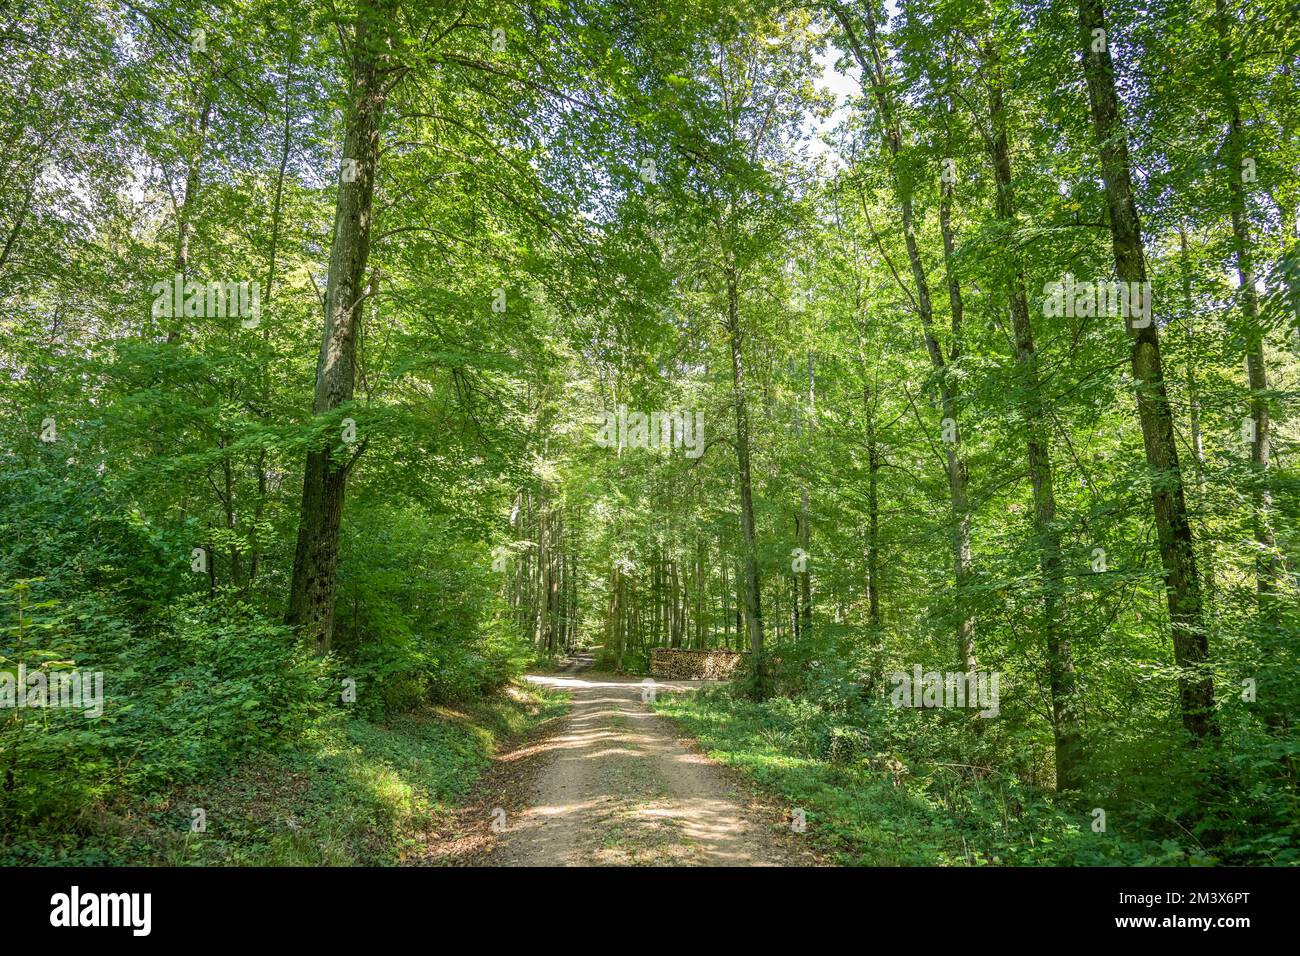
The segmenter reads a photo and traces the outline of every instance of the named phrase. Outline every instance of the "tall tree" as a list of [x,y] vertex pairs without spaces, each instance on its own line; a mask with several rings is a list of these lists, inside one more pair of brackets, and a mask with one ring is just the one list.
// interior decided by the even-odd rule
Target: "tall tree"
[[[1179,668],[1180,708],[1185,728],[1196,741],[1218,734],[1208,641],[1203,618],[1202,599],[1171,411],[1163,374],[1158,326],[1149,314],[1144,325],[1128,322],[1132,340],[1131,367],[1137,386],[1137,405],[1150,477],[1151,499],[1164,573],[1175,659]],[[1143,288],[1148,281],[1139,219],[1133,192],[1126,131],[1123,124],[1102,0],[1081,0],[1078,5],[1082,59],[1105,193],[1116,275],[1131,288]]]
[[1246,199],[1245,182],[1254,178],[1254,172],[1247,168],[1244,144],[1245,136],[1238,93],[1230,13],[1225,0],[1215,0],[1215,28],[1218,44],[1219,85],[1227,121],[1227,132],[1223,151],[1229,191],[1233,238],[1242,313],[1242,326],[1250,399],[1250,458],[1254,474],[1252,488],[1254,533],[1259,552],[1256,558],[1256,580],[1261,602],[1275,591],[1279,565],[1271,522],[1272,499],[1268,473],[1271,452],[1271,426],[1267,392],[1268,379],[1264,353],[1264,329],[1261,324],[1256,286],[1257,279]]
[[916,176],[914,158],[904,155],[904,142],[895,90],[879,35],[875,1],[870,0],[859,7],[865,30],[865,41],[860,35],[851,12],[841,3],[830,3],[831,10],[842,30],[846,44],[860,69],[863,88],[876,102],[876,119],[888,158],[892,186],[901,214],[901,222],[915,294],[908,292],[920,321],[926,347],[939,387],[945,426],[951,429],[945,451],[951,510],[951,551],[959,614],[957,629],[957,658],[964,671],[975,671],[977,662],[974,613],[970,606],[972,563],[968,465],[963,456],[957,393],[951,367],[960,355],[963,310],[960,289],[947,248],[952,239],[946,223],[952,197],[946,193],[941,208],[944,217],[946,278],[952,306],[952,346],[947,356],[936,332],[928,271],[922,259],[917,233],[914,190]]
[[1036,540],[1039,557],[1043,613],[1043,637],[1047,650],[1049,683],[1052,705],[1055,765],[1058,790],[1074,790],[1081,785],[1081,740],[1071,645],[1062,626],[1060,606],[1064,590],[1061,541],[1049,440],[1050,424],[1043,397],[1043,384],[1025,287],[1024,268],[1018,249],[1016,201],[1010,151],[1008,110],[1005,103],[1006,72],[996,40],[987,40],[984,47],[984,70],[988,91],[992,162],[996,187],[996,214],[1004,229],[1004,247],[1009,250],[1005,271],[1005,285],[1014,338],[1015,356],[1021,374],[1029,476],[1033,490]]
[[[325,322],[317,368],[312,414],[326,415],[353,399],[356,385],[357,347],[372,234],[375,182],[379,170],[380,122],[397,65],[390,32],[394,12],[390,0],[359,0],[349,48],[351,70],[348,112],[325,298]],[[354,453],[339,440],[307,453],[299,528],[286,620],[323,654],[331,648],[341,523],[348,472],[365,446],[364,439]]]

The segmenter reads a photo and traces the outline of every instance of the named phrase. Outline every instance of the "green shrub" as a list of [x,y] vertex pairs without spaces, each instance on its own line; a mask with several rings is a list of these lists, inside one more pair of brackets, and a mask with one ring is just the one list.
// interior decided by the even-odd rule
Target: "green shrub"
[[141,790],[189,780],[296,737],[323,708],[329,688],[324,662],[311,658],[282,626],[270,624],[249,607],[224,596],[212,605],[196,598],[180,599],[156,627],[140,631],[122,626],[88,631],[78,610],[55,601],[26,602],[26,597],[43,582],[9,588],[4,595],[10,605],[24,594],[23,620],[3,629],[0,667],[12,671],[22,660],[30,670],[36,661],[61,659],[84,675],[103,674],[102,715],[64,708],[17,709],[0,716],[4,777],[0,806],[6,814],[28,819],[69,814],[114,792]]
[[357,713],[372,718],[409,711],[424,702],[457,703],[496,690],[521,673],[532,655],[527,643],[504,624],[489,561],[475,544],[446,538],[421,515],[398,507],[362,512],[345,527],[347,538],[340,570],[334,648],[340,670],[357,682]]

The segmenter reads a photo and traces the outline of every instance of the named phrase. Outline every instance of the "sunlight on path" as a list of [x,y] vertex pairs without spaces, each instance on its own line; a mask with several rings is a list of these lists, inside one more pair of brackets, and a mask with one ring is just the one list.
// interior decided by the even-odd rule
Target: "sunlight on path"
[[[809,865],[816,861],[783,831],[779,819],[765,819],[729,781],[723,771],[679,742],[671,723],[654,715],[642,700],[643,685],[635,679],[573,675],[531,676],[527,680],[572,693],[573,705],[569,719],[556,735],[543,744],[545,763],[534,780],[527,810],[512,817],[489,863],[497,865]],[[708,683],[700,681],[656,682],[656,692],[693,689]]]

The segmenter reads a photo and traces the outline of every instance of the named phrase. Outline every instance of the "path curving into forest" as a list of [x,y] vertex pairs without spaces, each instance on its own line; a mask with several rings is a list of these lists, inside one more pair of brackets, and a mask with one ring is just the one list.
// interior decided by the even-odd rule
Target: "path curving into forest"
[[[641,680],[578,672],[529,676],[528,680],[570,693],[572,701],[569,715],[543,739],[501,759],[513,767],[512,784],[492,795],[499,805],[479,804],[469,822],[480,834],[472,859],[448,861],[493,866],[792,866],[818,865],[803,835],[792,833],[785,810],[761,799],[738,776],[703,756],[672,722],[655,714],[644,700]],[[659,682],[656,691],[693,689],[704,682]],[[494,810],[498,829],[482,843]]]

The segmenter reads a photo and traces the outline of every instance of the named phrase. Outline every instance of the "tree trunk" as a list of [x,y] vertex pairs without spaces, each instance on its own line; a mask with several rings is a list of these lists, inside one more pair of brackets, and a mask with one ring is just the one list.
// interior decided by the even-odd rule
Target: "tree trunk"
[[[807,641],[811,634],[812,616],[811,567],[806,563],[804,571],[799,574],[799,607],[796,619],[797,623],[796,630],[797,636]],[[799,546],[806,555],[810,554],[810,514],[809,491],[805,471],[805,479],[801,492],[800,520],[799,525]],[[813,427],[815,408],[815,377],[813,356],[811,351],[808,356],[808,408],[806,437],[810,440]]]
[[[271,229],[267,282],[264,297],[265,307],[269,310],[275,285],[279,239],[283,214],[283,187],[292,141],[292,95],[293,67],[296,62],[298,37],[292,34],[289,39],[292,44],[286,67],[284,98],[284,116],[280,155],[272,208]],[[263,447],[258,454],[255,468],[258,488],[252,530],[248,582],[250,590],[256,579],[260,568],[261,553],[259,529],[264,515],[267,496],[267,450]],[[265,366],[261,372],[260,392],[262,407],[259,417],[265,420],[270,407],[272,390],[269,371]],[[263,341],[269,344],[270,330],[269,325],[263,327]]]
[[727,302],[726,324],[731,352],[732,380],[737,430],[737,450],[741,519],[744,552],[741,593],[751,656],[751,693],[755,700],[763,700],[768,694],[768,681],[763,642],[763,624],[760,600],[760,579],[757,559],[755,522],[752,496],[749,435],[742,331],[740,325],[737,279],[734,267],[728,266],[726,270]]
[[875,411],[871,398],[869,387],[864,389],[864,402],[867,406],[866,422],[868,461],[868,494],[867,559],[867,580],[869,624],[873,632],[878,634],[881,625],[879,571],[879,506],[878,487],[881,458],[875,433]]
[[706,571],[707,559],[706,549],[708,544],[703,537],[697,537],[697,548],[695,578],[696,599],[695,604],[695,631],[694,646],[701,650],[706,649],[705,609],[707,605],[706,601],[707,577]]
[[[316,379],[313,413],[320,416],[353,399],[355,383],[357,337],[372,226],[373,193],[378,162],[379,122],[385,101],[377,64],[385,52],[384,35],[376,29],[386,23],[389,11],[379,0],[361,0],[353,39],[351,101],[344,142],[345,170],[351,165],[356,176],[340,176],[332,250],[325,299],[325,321]],[[286,622],[295,626],[321,654],[331,647],[340,533],[346,478],[352,461],[339,461],[347,452],[334,444],[307,454],[298,538]]]
[[941,188],[940,223],[944,249],[945,272],[949,291],[953,336],[947,363],[943,360],[941,348],[926,321],[926,339],[936,372],[940,377],[941,404],[945,418],[952,421],[952,441],[945,441],[946,461],[952,512],[951,548],[958,607],[962,608],[957,627],[957,642],[959,661],[966,672],[976,670],[974,613],[969,608],[969,584],[972,576],[971,519],[968,491],[969,472],[961,451],[961,433],[955,395],[948,378],[947,366],[959,359],[963,313],[963,304],[953,262],[954,244],[951,222],[952,184],[942,184]]
[[[1183,724],[1195,741],[1218,734],[1200,587],[1169,402],[1164,383],[1157,324],[1152,316],[1144,328],[1133,328],[1132,371],[1137,384],[1137,404],[1151,480],[1152,504],[1164,572],[1175,659],[1179,668],[1180,704]],[[1080,0],[1079,8],[1083,62],[1107,203],[1116,275],[1120,281],[1143,284],[1147,281],[1138,215],[1132,191],[1130,164],[1105,26],[1102,0]]]
[[[1196,374],[1198,358],[1196,345],[1195,322],[1192,289],[1192,271],[1185,224],[1179,222],[1178,229],[1180,248],[1180,269],[1185,331],[1188,350],[1186,383],[1188,397],[1190,434],[1193,454],[1197,496],[1202,509],[1207,503],[1205,472],[1205,458],[1200,416],[1200,397]],[[1213,621],[1216,598],[1215,563],[1215,544],[1213,536],[1207,536],[1204,545],[1205,612]]]
[[[720,597],[724,647],[730,650],[732,646],[731,633],[730,594],[726,560],[721,560],[721,578]],[[725,555],[720,542],[719,552],[720,556]]]
[[871,650],[866,694],[871,695],[884,676],[884,651],[880,604],[879,555],[879,504],[878,485],[882,459],[875,433],[875,409],[869,386],[864,388],[864,402],[867,411],[866,420],[868,463],[868,515],[866,553],[868,612]]
[[1271,455],[1270,417],[1266,393],[1268,388],[1264,354],[1264,331],[1259,322],[1255,270],[1243,178],[1242,160],[1244,151],[1241,111],[1235,88],[1235,71],[1232,57],[1228,15],[1224,0],[1215,0],[1216,21],[1225,106],[1230,121],[1226,145],[1227,170],[1235,252],[1243,317],[1243,337],[1246,343],[1246,363],[1250,393],[1250,416],[1253,424],[1250,454],[1253,474],[1252,491],[1254,533],[1258,549],[1256,560],[1256,579],[1261,608],[1276,589],[1279,564],[1271,521],[1272,497],[1267,474]]
[[[200,185],[201,171],[213,104],[211,94],[205,90],[199,115],[195,151],[187,170],[184,193],[177,208],[177,238],[174,262],[176,273],[180,275],[182,283],[188,281],[190,250],[190,220],[194,201]],[[168,344],[176,343],[180,333],[176,313],[180,311],[179,303],[175,303],[166,339]]]
[[1015,244],[1016,210],[1007,128],[1002,69],[997,51],[991,43],[986,47],[993,162],[997,191],[996,212],[1004,227],[1004,247],[1011,250],[1007,264],[1007,289],[1015,342],[1016,362],[1023,380],[1028,465],[1035,504],[1035,528],[1040,567],[1044,628],[1053,721],[1056,782],[1058,790],[1076,790],[1082,783],[1082,747],[1071,645],[1058,620],[1058,604],[1064,591],[1060,531],[1056,523],[1056,502],[1049,442],[1049,424],[1041,393],[1041,378],[1025,289],[1023,265]]
[[951,234],[946,212],[951,195],[946,196],[941,207],[948,284],[952,306],[953,348],[946,360],[935,332],[930,288],[915,232],[912,172],[901,160],[903,138],[877,34],[874,6],[868,4],[863,7],[868,43],[864,46],[846,12],[835,3],[831,9],[843,28],[850,51],[861,69],[865,91],[868,87],[876,99],[883,142],[890,156],[893,190],[900,207],[905,244],[916,293],[915,303],[922,327],[927,351],[938,380],[944,417],[952,421],[952,440],[947,442],[946,467],[950,493],[952,530],[951,535],[956,599],[959,612],[956,637],[959,665],[966,671],[977,667],[974,613],[968,609],[968,589],[971,572],[970,520],[968,497],[968,470],[963,456],[955,391],[947,367],[959,357],[962,317],[960,290],[950,260]]

